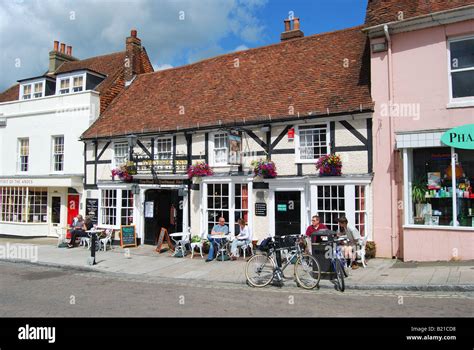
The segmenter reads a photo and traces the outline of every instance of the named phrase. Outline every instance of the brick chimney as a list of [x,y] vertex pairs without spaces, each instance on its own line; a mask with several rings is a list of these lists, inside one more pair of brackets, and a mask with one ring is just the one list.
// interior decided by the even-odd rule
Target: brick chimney
[[[294,17],[296,18],[290,19],[286,19],[284,20],[285,26],[285,31],[281,33],[281,41],[285,41],[298,38],[304,37],[304,33],[300,30],[300,23],[299,18]],[[290,25],[293,24],[293,26]]]
[[126,37],[126,55],[124,65],[124,74],[125,86],[129,86],[132,81],[135,74],[140,73],[141,56],[142,48],[141,40],[137,36],[137,30],[132,28],[130,37]]
[[53,46],[53,50],[49,52],[49,65],[48,74],[53,74],[63,62],[75,61],[78,59],[72,56],[72,46],[67,46],[66,50],[66,43],[59,43],[59,41],[54,41]]

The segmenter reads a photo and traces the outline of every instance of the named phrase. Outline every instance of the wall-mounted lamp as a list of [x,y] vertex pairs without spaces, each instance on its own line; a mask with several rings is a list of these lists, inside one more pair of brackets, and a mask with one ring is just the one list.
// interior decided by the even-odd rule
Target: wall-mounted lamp
[[131,190],[132,188],[132,193],[135,195],[139,195],[140,193],[140,189],[138,184],[134,183],[133,185],[132,183]]
[[137,143],[137,136],[133,134],[131,134],[127,136],[128,146],[131,147],[135,147]]

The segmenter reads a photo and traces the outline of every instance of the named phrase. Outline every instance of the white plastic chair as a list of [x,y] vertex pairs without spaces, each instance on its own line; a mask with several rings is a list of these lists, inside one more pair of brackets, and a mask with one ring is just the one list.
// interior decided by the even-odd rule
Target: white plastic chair
[[196,247],[199,248],[200,252],[201,258],[205,258],[203,256],[202,249],[205,242],[206,231],[205,231],[201,233],[199,242],[192,242],[190,243],[191,247],[191,259],[192,259],[194,255],[194,251]]
[[351,265],[354,260],[357,262],[359,259],[365,269],[366,267],[366,261],[365,257],[366,253],[366,245],[368,237],[365,235],[360,238],[356,246],[355,256],[356,257],[351,260]]
[[188,232],[183,232],[183,235],[182,235],[180,240],[177,240],[177,241],[172,238],[176,243],[175,247],[175,251],[173,255],[173,256],[177,255],[178,252],[181,252],[182,257],[184,257],[186,253],[186,244],[190,244],[190,235],[191,237],[190,229],[188,229]]
[[103,246],[103,250],[106,251],[107,247],[107,242],[110,246],[110,249],[112,249],[112,239],[113,229],[106,229],[105,231],[106,237],[100,239],[100,244],[102,249]]
[[244,260],[246,257],[246,252],[248,248],[250,248],[251,254],[252,257],[254,253],[253,250],[253,243],[252,238],[253,240],[253,234],[251,230],[250,229],[249,241],[248,243],[241,246],[241,247],[239,248],[243,250]]

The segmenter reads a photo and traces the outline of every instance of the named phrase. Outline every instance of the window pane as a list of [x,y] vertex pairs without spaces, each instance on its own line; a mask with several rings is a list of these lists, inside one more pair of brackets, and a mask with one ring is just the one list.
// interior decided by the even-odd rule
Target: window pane
[[453,93],[452,91],[453,98],[458,98],[465,97],[474,96],[474,69],[469,71],[457,72],[451,72],[452,78],[452,85]]
[[457,208],[458,213],[457,218],[459,225],[462,226],[474,227],[474,198],[470,198],[469,186],[474,187],[474,159],[472,150],[454,149],[457,155],[458,163],[457,165],[458,171],[456,175],[456,182]]
[[451,69],[455,70],[456,69],[460,69],[465,68],[474,67],[474,38],[465,40],[453,42],[450,43],[451,59]]

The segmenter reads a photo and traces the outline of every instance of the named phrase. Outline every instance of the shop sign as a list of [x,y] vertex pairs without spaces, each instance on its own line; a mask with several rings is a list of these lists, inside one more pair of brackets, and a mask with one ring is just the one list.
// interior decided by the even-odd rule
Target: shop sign
[[453,128],[447,131],[442,135],[441,140],[445,145],[456,148],[463,149],[467,149],[474,150],[474,123],[465,125]]
[[277,211],[280,212],[286,212],[287,210],[287,205],[285,204],[278,204],[277,207]]
[[228,164],[233,165],[241,165],[242,162],[241,153],[242,138],[239,132],[231,130],[228,134],[229,153],[228,154]]
[[79,213],[79,195],[68,195],[68,204],[67,221],[68,225],[72,225],[73,220]]
[[90,217],[94,225],[98,223],[98,199],[96,198],[90,198],[86,199],[86,215]]

